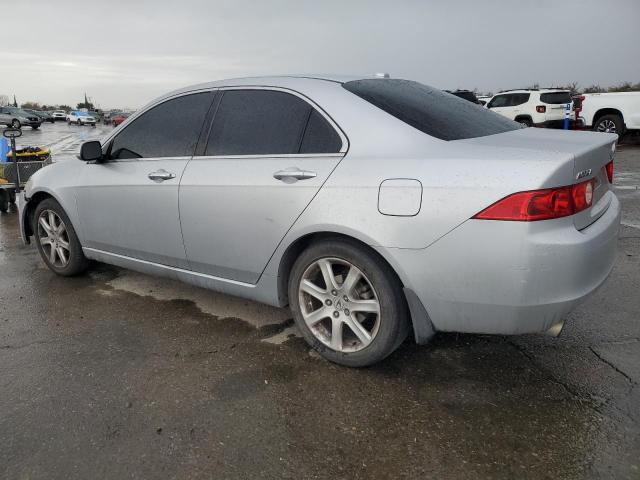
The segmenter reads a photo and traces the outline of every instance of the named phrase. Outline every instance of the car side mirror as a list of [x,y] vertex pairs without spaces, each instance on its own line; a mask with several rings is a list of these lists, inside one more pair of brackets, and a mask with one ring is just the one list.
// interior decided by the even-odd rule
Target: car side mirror
[[80,150],[80,159],[84,161],[96,161],[102,159],[102,147],[99,141],[94,140],[83,143]]

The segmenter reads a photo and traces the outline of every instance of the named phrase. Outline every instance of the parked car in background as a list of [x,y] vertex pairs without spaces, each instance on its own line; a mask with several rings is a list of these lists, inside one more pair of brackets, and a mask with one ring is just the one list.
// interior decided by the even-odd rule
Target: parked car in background
[[14,128],[21,128],[25,126],[29,126],[34,130],[39,128],[42,122],[41,117],[16,107],[7,106],[3,107],[0,107],[0,123]]
[[111,123],[114,127],[119,125],[125,121],[130,115],[130,113],[122,112],[121,112],[112,117],[111,118]]
[[[487,108],[508,118],[530,127],[563,128],[565,116],[565,105],[573,102],[570,90],[552,89],[523,89],[504,91],[497,94],[487,103]],[[569,122],[572,129],[575,125],[575,121],[572,117]]]
[[27,112],[30,113],[39,117],[43,123],[48,122],[53,123],[54,121],[53,117],[48,112],[44,111],[29,109],[23,109]]
[[58,275],[69,276],[85,271],[91,259],[178,279],[215,290],[279,306],[290,305],[296,323],[307,342],[329,360],[349,366],[367,366],[388,356],[412,333],[418,343],[426,343],[436,331],[505,334],[543,333],[559,335],[567,313],[605,281],[614,264],[621,210],[612,185],[616,135],[528,128],[435,88],[411,81],[385,78],[288,76],[226,80],[185,88],[156,99],[103,140],[83,143],[79,161],[58,162],[34,174],[19,201],[19,224],[25,241],[32,237],[45,264]]
[[481,95],[477,97],[478,99],[478,101],[481,105],[486,106],[489,101],[494,97],[486,95],[485,95]]
[[66,119],[68,124],[85,125],[89,125],[96,126],[96,121],[94,117],[90,115],[86,112],[78,111],[72,111],[67,115]]
[[100,122],[102,118],[102,114],[100,112],[94,111],[88,111],[89,116],[93,117],[96,122],[96,123]]
[[67,117],[66,111],[62,110],[55,110],[51,112],[51,116],[53,117],[54,121],[65,121]]
[[576,120],[586,128],[601,132],[617,133],[621,136],[627,131],[640,130],[640,92],[613,92],[609,93],[599,93],[583,94],[576,97]]
[[468,101],[473,103],[480,104],[480,103],[474,92],[467,90],[456,90],[454,91],[444,90],[448,93],[450,93],[460,98],[462,98]]
[[104,113],[102,120],[104,124],[112,124],[112,121],[113,117],[122,113],[122,110],[116,109],[115,109]]

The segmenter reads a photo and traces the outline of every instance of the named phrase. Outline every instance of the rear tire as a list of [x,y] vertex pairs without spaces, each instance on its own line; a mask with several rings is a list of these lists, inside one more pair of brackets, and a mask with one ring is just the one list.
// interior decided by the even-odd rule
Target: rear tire
[[21,122],[17,119],[13,119],[11,123],[11,127],[15,129],[20,129],[21,127]]
[[[289,302],[296,323],[306,341],[326,359],[339,364],[351,367],[362,367],[372,365],[390,355],[405,339],[409,330],[409,316],[400,281],[390,267],[376,255],[354,242],[336,238],[312,245],[300,254],[293,266],[288,285]],[[334,285],[327,284],[326,278],[333,279]]]
[[624,124],[623,120],[619,115],[613,114],[609,114],[601,117],[596,122],[593,127],[593,131],[599,132],[614,133],[618,134],[620,138],[624,132]]
[[527,117],[521,117],[523,118],[518,118],[516,121],[521,124],[527,127],[532,127],[533,125],[533,123],[531,119]]
[[38,250],[45,264],[56,274],[62,276],[73,276],[84,272],[88,267],[89,262],[83,253],[82,248],[74,228],[65,211],[55,199],[47,198],[38,204],[35,209],[32,228]]

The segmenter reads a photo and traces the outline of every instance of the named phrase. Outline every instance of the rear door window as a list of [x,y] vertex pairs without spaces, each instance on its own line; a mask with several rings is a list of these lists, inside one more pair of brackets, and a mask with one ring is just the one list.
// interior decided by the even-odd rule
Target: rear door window
[[206,156],[241,155],[280,155],[304,153],[330,153],[339,152],[342,144],[340,137],[328,121],[308,103],[299,97],[285,92],[272,90],[248,90],[225,90],[215,115],[205,152]]
[[571,94],[567,91],[563,92],[555,92],[543,93],[540,95],[540,99],[543,103],[550,104],[564,104],[572,102]]
[[343,83],[344,88],[403,122],[431,136],[444,140],[454,140],[479,137],[501,133],[522,128],[519,124],[485,108],[439,90],[413,81],[394,79],[365,79]]
[[530,93],[517,93],[511,95],[511,102],[510,106],[516,106],[524,104],[528,102],[530,97]]
[[186,95],[168,100],[152,108],[139,116],[121,132],[114,139],[110,149],[110,158],[114,159],[137,158],[154,158],[192,156],[194,152],[203,125],[204,119],[213,99],[213,93],[206,92]]
[[227,90],[223,94],[215,116],[205,153],[205,155],[266,155],[293,154],[298,152],[311,107],[305,101],[285,92],[265,90]]

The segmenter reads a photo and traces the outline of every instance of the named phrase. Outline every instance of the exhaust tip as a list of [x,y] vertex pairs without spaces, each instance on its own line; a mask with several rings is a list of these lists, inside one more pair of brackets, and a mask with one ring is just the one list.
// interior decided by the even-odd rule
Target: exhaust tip
[[564,320],[553,325],[547,330],[543,333],[549,336],[556,337],[560,336],[564,326]]

